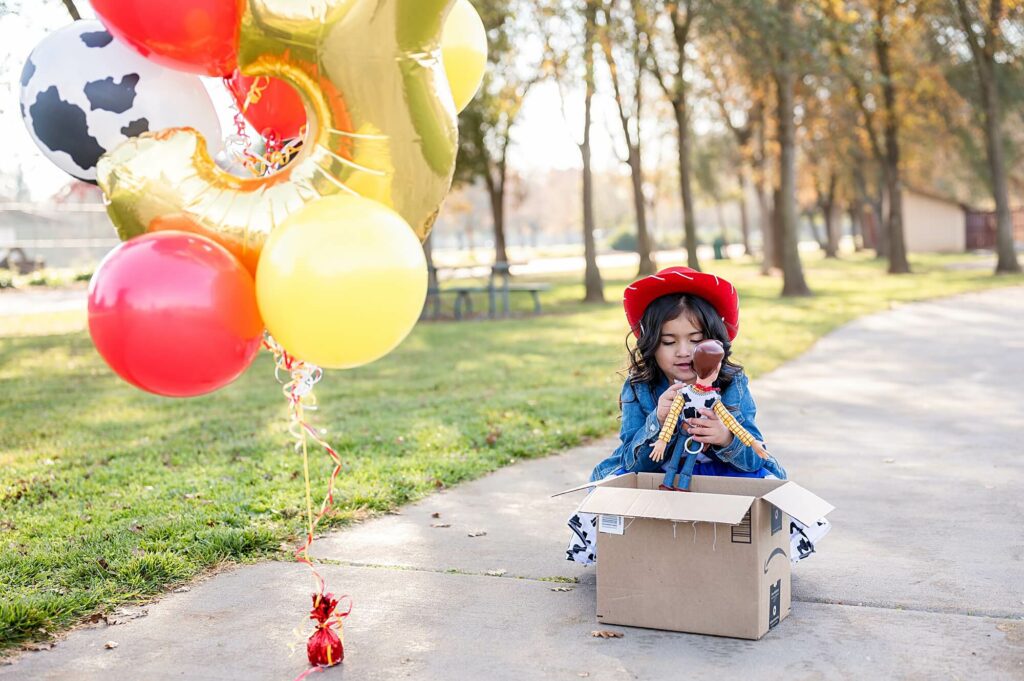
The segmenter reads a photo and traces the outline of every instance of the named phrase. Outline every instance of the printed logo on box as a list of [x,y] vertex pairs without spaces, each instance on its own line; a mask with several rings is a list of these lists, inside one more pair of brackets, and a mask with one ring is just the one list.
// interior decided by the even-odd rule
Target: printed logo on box
[[782,530],[782,510],[774,506],[771,506],[771,534],[773,535]]
[[598,528],[599,532],[620,535],[624,534],[624,520],[623,516],[615,515],[605,515],[603,514],[599,516],[600,519]]
[[731,543],[752,544],[751,525],[751,514],[749,509],[738,524],[731,527]]
[[781,598],[781,579],[770,585],[769,604],[769,630],[775,627],[780,622]]

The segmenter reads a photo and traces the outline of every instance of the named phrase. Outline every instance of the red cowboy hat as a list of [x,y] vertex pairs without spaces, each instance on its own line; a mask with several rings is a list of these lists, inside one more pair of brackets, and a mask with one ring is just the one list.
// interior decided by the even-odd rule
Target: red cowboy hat
[[738,332],[738,295],[734,286],[726,280],[712,274],[702,273],[687,267],[669,267],[657,273],[638,280],[625,288],[623,302],[627,319],[635,336],[640,337],[640,321],[644,312],[650,303],[663,295],[684,293],[701,297],[708,301],[716,310],[725,324],[730,341],[734,339]]

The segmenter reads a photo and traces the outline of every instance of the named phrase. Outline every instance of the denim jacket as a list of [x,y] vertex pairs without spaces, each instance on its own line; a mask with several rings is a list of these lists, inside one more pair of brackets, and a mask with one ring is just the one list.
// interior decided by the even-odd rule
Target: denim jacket
[[[668,380],[664,377],[657,385],[624,383],[620,397],[621,409],[620,445],[611,455],[595,467],[590,480],[595,481],[617,472],[660,472],[664,463],[650,460],[651,447],[662,429],[657,417],[657,399],[668,387]],[[767,461],[760,458],[751,446],[743,445],[735,435],[731,443],[723,448],[711,446],[706,452],[707,456],[721,461],[745,472],[757,472],[763,468],[780,479],[786,479],[786,472],[772,456]],[[748,378],[741,372],[721,395],[722,402],[743,426],[759,441],[764,440],[755,422],[756,406],[748,388]],[[669,446],[669,451],[677,438],[687,435],[678,427]]]

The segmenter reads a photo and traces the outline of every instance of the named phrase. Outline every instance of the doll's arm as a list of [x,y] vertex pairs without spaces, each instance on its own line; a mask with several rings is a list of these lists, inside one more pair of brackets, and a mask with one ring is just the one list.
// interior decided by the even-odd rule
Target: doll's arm
[[769,457],[768,454],[761,443],[746,429],[742,426],[728,410],[720,400],[717,400],[713,406],[713,410],[720,420],[739,440],[745,446],[751,447],[758,456],[766,461]]
[[665,451],[674,434],[682,412],[685,402],[684,389],[677,393],[670,406],[669,411],[661,430],[657,440],[654,444],[650,457],[653,461],[658,462],[663,460]]

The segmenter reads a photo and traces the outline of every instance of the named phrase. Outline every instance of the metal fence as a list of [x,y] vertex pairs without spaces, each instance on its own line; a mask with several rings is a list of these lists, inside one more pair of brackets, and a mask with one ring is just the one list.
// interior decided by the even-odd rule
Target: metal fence
[[31,260],[39,262],[46,267],[86,269],[96,265],[108,251],[120,243],[103,206],[96,204],[64,205],[49,205],[8,203],[0,205],[0,252],[18,248]]

